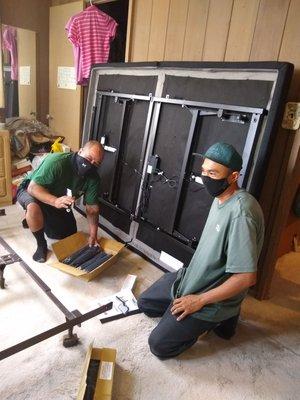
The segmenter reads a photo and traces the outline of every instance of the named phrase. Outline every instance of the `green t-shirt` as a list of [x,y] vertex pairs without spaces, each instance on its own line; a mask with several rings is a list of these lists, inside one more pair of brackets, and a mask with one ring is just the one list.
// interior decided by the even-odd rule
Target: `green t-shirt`
[[[213,203],[198,245],[189,266],[178,271],[178,275],[172,289],[172,296],[176,298],[190,294],[199,294],[219,286],[235,273],[255,272],[257,268],[257,261],[262,248],[264,235],[264,220],[262,211],[256,199],[244,190],[240,189],[229,199],[220,205],[217,198]],[[246,290],[229,299],[216,303],[207,305],[193,315],[193,317],[209,321],[218,322],[234,316],[239,313],[241,303],[247,292]]]
[[72,163],[72,157],[73,153],[54,153],[47,155],[38,168],[28,175],[22,183],[22,187],[28,184],[28,180],[31,180],[47,189],[54,196],[59,197],[67,195],[67,188],[72,190],[72,195],[76,198],[80,197],[83,193],[86,204],[91,205],[99,204],[99,199],[100,179],[97,173],[92,173],[85,177],[80,177],[74,170]]

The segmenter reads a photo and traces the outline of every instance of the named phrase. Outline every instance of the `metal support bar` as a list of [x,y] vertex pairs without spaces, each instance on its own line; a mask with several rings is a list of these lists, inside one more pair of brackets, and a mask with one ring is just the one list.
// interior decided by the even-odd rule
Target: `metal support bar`
[[147,100],[151,100],[155,102],[173,104],[184,105],[196,108],[220,109],[225,112],[226,111],[235,111],[243,113],[251,113],[262,114],[266,111],[262,108],[258,108],[232,105],[225,104],[201,102],[196,101],[192,101],[181,99],[175,99],[167,97],[164,98],[160,97],[145,96],[139,95],[120,93],[109,92],[101,91],[96,92],[102,95],[121,98],[132,99]]
[[[148,142],[148,151],[146,154],[145,158],[148,159],[151,154],[152,156],[154,147],[156,133],[159,121],[160,112],[161,108],[161,103],[157,102],[158,103],[155,103],[153,114],[151,127]],[[143,169],[142,176],[141,184],[140,185],[135,214],[136,216],[141,215],[142,210],[140,208],[140,204],[143,192],[143,191],[147,185],[148,180],[147,177],[147,165],[148,163],[146,162]]]
[[241,171],[241,176],[239,182],[239,184],[246,184],[250,173],[249,162],[253,154],[253,146],[254,142],[257,138],[257,134],[258,128],[262,120],[262,116],[263,115],[254,113],[252,116],[247,136],[246,141],[243,152],[243,167]]
[[20,265],[36,283],[44,292],[50,299],[60,310],[64,314],[66,318],[70,320],[74,318],[74,314],[67,309],[57,298],[51,291],[51,290],[41,278],[24,262],[10,246],[6,243],[2,237],[0,237],[0,243],[10,254],[15,253],[18,258],[18,260],[14,262],[19,262]]
[[185,100],[181,99],[161,98],[157,97],[153,97],[153,101],[163,103],[171,104],[175,104],[189,106],[195,108],[221,109],[225,111],[235,111],[243,113],[251,113],[262,114],[266,111],[262,108],[257,108],[240,106],[228,105],[216,103],[211,103],[192,101]]
[[112,180],[111,181],[110,189],[108,198],[112,204],[115,199],[115,193],[117,186],[119,178],[119,171],[120,167],[119,163],[123,148],[122,144],[124,141],[124,137],[123,137],[126,113],[127,108],[128,104],[128,101],[131,101],[131,99],[126,99],[122,101],[122,107],[120,124],[119,128],[118,137],[117,150],[115,154],[115,161]]
[[185,177],[186,169],[190,153],[192,143],[197,122],[199,112],[198,108],[190,110],[192,114],[192,118],[186,143],[184,156],[182,161],[180,174],[178,183],[177,188],[176,197],[173,209],[173,213],[169,223],[169,233],[173,233],[176,218],[181,195],[181,191],[183,183]]
[[97,91],[97,94],[109,97],[119,98],[121,99],[140,100],[146,100],[150,101],[153,98],[151,94],[147,96],[143,95],[128,94],[120,93],[114,93],[113,91],[109,92],[105,91]]
[[19,343],[4,350],[0,351],[0,361],[10,356],[36,344],[71,328],[98,315],[111,309],[112,307],[112,302],[111,302],[103,306],[99,307],[80,316],[72,319],[55,327],[48,330]]
[[143,178],[142,171],[145,158],[145,155],[147,146],[150,127],[152,118],[154,103],[150,101],[148,110],[147,117],[144,134],[143,141],[140,158],[138,171],[141,173],[141,177],[136,184],[134,197],[133,198],[131,209],[131,213],[135,215],[136,215],[136,206],[139,193],[140,186],[141,182],[143,185]]
[[92,115],[93,120],[92,131],[92,138],[90,139],[97,140],[98,136],[99,123],[99,119],[101,114],[102,102],[102,96],[97,93],[96,98],[96,103],[93,108],[93,117]]
[[4,274],[4,270],[6,266],[6,264],[1,263],[0,266],[0,288],[3,289],[5,288],[5,281]]

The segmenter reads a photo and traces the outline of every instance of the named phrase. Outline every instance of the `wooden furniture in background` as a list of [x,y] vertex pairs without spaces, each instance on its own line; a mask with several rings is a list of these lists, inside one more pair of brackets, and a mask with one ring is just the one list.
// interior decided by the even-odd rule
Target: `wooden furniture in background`
[[0,206],[8,205],[12,204],[11,178],[11,163],[10,142],[9,131],[0,130]]

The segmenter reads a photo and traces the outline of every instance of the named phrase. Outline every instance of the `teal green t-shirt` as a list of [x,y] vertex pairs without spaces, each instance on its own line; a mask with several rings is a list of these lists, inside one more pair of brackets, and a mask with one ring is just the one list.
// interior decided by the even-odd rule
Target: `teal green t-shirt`
[[[244,190],[240,189],[230,198],[221,205],[216,198],[213,203],[198,245],[189,266],[178,271],[178,275],[172,289],[172,296],[176,298],[190,294],[199,294],[219,286],[227,280],[234,273],[256,272],[258,259],[262,248],[264,235],[264,220],[262,210],[255,198]],[[209,321],[218,322],[234,316],[239,313],[241,303],[246,295],[247,289],[241,293],[229,299],[217,303],[205,305],[199,312],[193,313],[193,317]]]
[[74,170],[72,163],[72,157],[73,153],[53,153],[48,155],[47,155],[38,168],[28,175],[22,183],[22,185],[26,185],[30,179],[31,180],[47,189],[54,196],[59,197],[67,195],[67,189],[72,189],[72,195],[76,198],[80,197],[83,193],[86,204],[91,205],[99,204],[100,178],[96,172],[84,177],[80,177]]

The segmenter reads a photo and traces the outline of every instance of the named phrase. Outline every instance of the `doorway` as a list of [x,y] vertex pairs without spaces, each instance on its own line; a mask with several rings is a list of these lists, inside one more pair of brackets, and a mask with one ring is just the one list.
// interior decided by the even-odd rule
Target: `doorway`
[[103,3],[95,4],[99,9],[113,18],[118,24],[118,26],[115,38],[112,42],[110,47],[110,51],[109,58],[108,62],[124,62],[125,60],[126,39],[128,16],[128,6],[129,0],[113,0],[108,2]]

